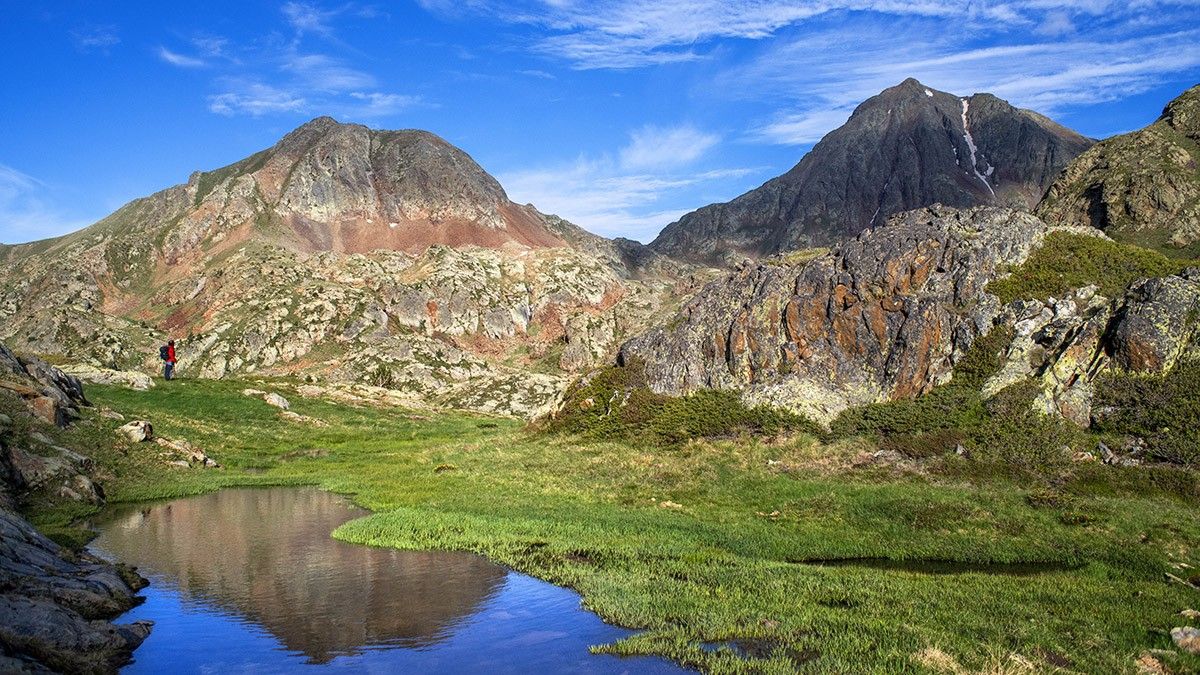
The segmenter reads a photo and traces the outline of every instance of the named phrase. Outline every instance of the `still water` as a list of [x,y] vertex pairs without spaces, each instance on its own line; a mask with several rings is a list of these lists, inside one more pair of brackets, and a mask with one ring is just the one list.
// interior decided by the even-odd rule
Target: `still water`
[[682,673],[667,660],[591,655],[587,646],[615,641],[632,632],[608,625],[582,608],[577,594],[464,553],[398,551],[345,544],[332,539],[329,533],[343,522],[368,514],[338,496],[311,488],[232,489],[150,505],[115,507],[94,523],[100,533],[91,546],[98,554],[138,566],[151,585],[143,591],[146,601],[123,616],[122,620],[152,619],[156,626],[124,673],[206,673],[328,671],[366,672],[525,673],[533,671],[591,673]]

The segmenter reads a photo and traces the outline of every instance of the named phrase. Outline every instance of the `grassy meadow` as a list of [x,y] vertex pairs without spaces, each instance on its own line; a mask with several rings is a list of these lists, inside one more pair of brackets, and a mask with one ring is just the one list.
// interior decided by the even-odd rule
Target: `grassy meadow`
[[[334,537],[368,545],[474,551],[517,570],[579,590],[588,608],[614,623],[642,630],[635,637],[594,649],[615,654],[656,654],[711,672],[1134,672],[1150,658],[1174,672],[1200,671],[1200,659],[1176,653],[1167,631],[1192,622],[1178,612],[1200,605],[1200,590],[1187,582],[1200,571],[1200,492],[1189,468],[1109,467],[1090,461],[1044,471],[995,471],[984,461],[956,455],[880,462],[871,436],[823,437],[803,429],[674,443],[626,437],[613,441],[534,429],[508,419],[347,406],[300,398],[288,382],[176,381],[142,392],[98,385],[87,388],[95,406],[153,422],[157,435],[191,441],[223,465],[219,470],[166,466],[155,444],[111,443],[117,422],[94,413],[67,434],[96,458],[111,503],[190,494],[232,485],[310,484],[348,495],[375,514],[339,527]],[[288,421],[261,400],[240,394],[246,385],[281,392],[298,412],[328,424],[316,426]],[[67,538],[80,507],[58,507],[33,514],[42,528]]]

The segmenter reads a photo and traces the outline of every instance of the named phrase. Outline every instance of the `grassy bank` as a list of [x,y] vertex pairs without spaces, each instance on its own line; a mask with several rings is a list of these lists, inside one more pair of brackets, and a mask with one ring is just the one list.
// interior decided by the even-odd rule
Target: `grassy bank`
[[[354,408],[303,399],[277,384],[296,411],[329,424],[321,428],[283,420],[265,402],[241,395],[242,383],[177,381],[145,393],[96,385],[87,391],[98,405],[152,421],[159,435],[189,440],[225,466],[218,470],[170,468],[154,456],[160,448],[147,444],[108,447],[114,422],[100,418],[77,431],[109,475],[104,483],[112,501],[126,501],[194,493],[228,485],[309,483],[347,494],[376,514],[338,528],[337,538],[371,545],[469,550],[582,593],[589,608],[614,622],[645,631],[601,650],[622,654],[659,654],[712,671],[919,672],[1136,672],[1136,660],[1155,649],[1172,649],[1167,630],[1188,623],[1178,611],[1200,605],[1200,590],[1181,582],[1200,566],[1200,528],[1193,474],[1183,469],[1116,468],[1081,462],[1051,476],[973,471],[972,460],[954,455],[923,461],[879,462],[869,441],[854,437],[824,443],[795,429],[783,440],[742,439],[656,445],[534,434],[514,422],[474,416]],[[1200,670],[1198,658],[1158,655],[1176,673]],[[41,524],[52,528],[78,513],[41,513]]]

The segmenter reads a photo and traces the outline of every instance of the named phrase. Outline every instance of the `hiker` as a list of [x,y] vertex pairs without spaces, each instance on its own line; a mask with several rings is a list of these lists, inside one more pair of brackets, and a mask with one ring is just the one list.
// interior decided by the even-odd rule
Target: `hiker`
[[176,361],[175,345],[174,340],[169,340],[166,345],[160,347],[160,357],[164,362],[164,377],[167,381],[172,379]]

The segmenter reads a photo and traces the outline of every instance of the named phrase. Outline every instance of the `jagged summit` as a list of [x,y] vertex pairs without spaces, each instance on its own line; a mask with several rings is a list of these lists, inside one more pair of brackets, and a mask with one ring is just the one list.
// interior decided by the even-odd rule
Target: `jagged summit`
[[655,251],[683,259],[716,264],[736,258],[829,244],[883,222],[892,214],[937,203],[960,207],[998,205],[1030,209],[1038,203],[1046,187],[1069,161],[1089,147],[1093,142],[1032,111],[1021,110],[988,93],[961,97],[929,87],[912,77],[862,102],[843,126],[827,134],[792,170],[727,203],[710,205],[693,212],[667,226],[651,246]]

